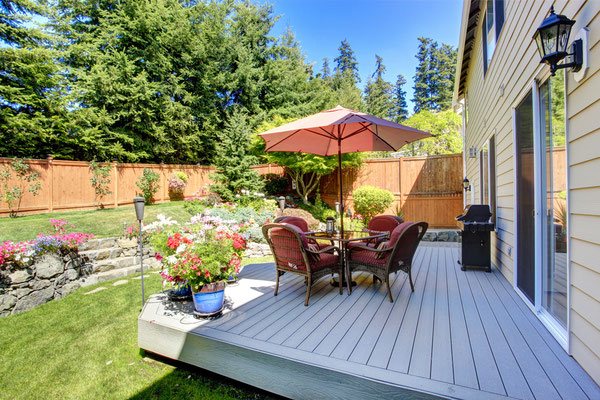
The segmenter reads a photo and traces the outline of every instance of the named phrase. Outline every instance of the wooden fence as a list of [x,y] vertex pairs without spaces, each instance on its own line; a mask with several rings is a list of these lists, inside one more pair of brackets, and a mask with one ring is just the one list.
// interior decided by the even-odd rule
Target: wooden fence
[[[384,188],[393,192],[397,199],[388,211],[394,213],[399,206],[408,220],[427,220],[434,227],[455,227],[454,218],[462,209],[462,155],[422,157],[394,159],[367,160],[361,168],[344,171],[344,193],[349,205],[353,208],[351,192],[358,187],[367,184]],[[57,211],[90,209],[96,207],[94,191],[90,183],[91,174],[88,162],[49,159],[27,161],[40,175],[41,190],[36,197],[27,192],[23,198],[19,212],[25,214]],[[211,182],[210,175],[215,169],[209,166],[153,164],[131,164],[111,163],[109,194],[99,200],[106,208],[130,204],[139,191],[135,184],[146,167],[157,171],[161,178],[159,191],[155,198],[157,202],[169,201],[167,179],[176,171],[184,171],[189,177],[184,196],[189,197],[208,187]],[[337,171],[321,180],[321,197],[332,206],[337,199]],[[261,174],[284,174],[283,167],[269,164],[253,167]],[[10,213],[5,203],[0,203],[0,216]],[[0,158],[0,169],[10,163],[12,159]]]
[[[406,220],[415,221],[426,221],[433,227],[456,227],[455,216],[461,213],[463,208],[462,169],[462,154],[443,156],[417,157],[391,159],[367,160],[361,168],[344,171],[343,176],[343,188],[347,206],[353,207],[352,191],[363,185],[371,185],[390,190],[394,195],[395,201],[386,212],[395,213],[401,210]],[[321,196],[328,204],[333,205],[339,196],[338,181],[336,172],[321,180]]]

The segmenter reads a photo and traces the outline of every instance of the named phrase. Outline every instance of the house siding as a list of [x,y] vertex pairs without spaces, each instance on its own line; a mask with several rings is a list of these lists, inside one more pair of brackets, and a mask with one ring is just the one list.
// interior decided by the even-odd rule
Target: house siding
[[[567,1],[505,1],[505,22],[497,42],[495,51],[485,76],[483,70],[483,55],[481,31],[482,15],[480,15],[476,39],[472,49],[465,89],[465,99],[467,110],[465,148],[476,147],[479,151],[491,135],[495,135],[496,153],[497,215],[497,232],[492,235],[492,261],[509,281],[513,282],[515,255],[515,157],[513,119],[513,110],[531,89],[533,80],[548,71],[548,67],[540,65],[536,46],[532,38],[537,27],[547,15],[550,6],[554,4],[557,14],[563,14],[577,21],[572,30],[572,36],[583,27],[589,28],[588,70],[584,80],[576,82],[571,72],[567,72],[566,97],[567,104],[569,204],[570,219],[569,266],[571,275],[570,340],[570,353],[599,384],[600,381],[600,150],[600,1],[571,0]],[[466,173],[472,185],[475,202],[480,198],[479,159],[466,157]],[[486,5],[482,2],[482,13]]]

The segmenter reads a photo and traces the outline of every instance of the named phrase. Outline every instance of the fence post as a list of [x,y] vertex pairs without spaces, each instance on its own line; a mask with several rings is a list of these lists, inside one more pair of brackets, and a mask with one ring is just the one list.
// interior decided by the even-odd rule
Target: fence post
[[48,154],[47,159],[48,170],[49,192],[49,201],[48,206],[49,212],[53,212],[53,196],[54,188],[53,181],[54,183],[53,174],[53,156]]
[[404,167],[403,169],[404,162],[404,158],[400,156],[399,161],[399,169],[398,173],[399,185],[400,198],[400,202],[399,207],[400,205],[400,210],[402,210],[404,205],[404,194],[403,181]]
[[114,207],[118,207],[118,165],[116,161],[113,161],[112,166],[114,179],[113,180],[113,197]]

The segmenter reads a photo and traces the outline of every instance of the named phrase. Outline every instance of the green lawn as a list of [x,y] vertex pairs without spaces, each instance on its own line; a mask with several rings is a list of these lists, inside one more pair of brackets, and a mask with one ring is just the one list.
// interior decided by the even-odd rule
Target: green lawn
[[[121,286],[113,286],[109,281],[96,286],[83,288],[61,300],[52,301],[28,312],[0,319],[0,399],[124,399],[128,398],[183,399],[259,399],[268,398],[267,394],[195,368],[171,364],[144,357],[137,345],[137,318],[140,311],[140,281],[129,277],[129,282]],[[146,280],[146,293],[155,293],[161,290],[161,284],[158,274],[152,272]],[[108,289],[92,294],[84,295],[99,285]],[[255,259],[251,262],[265,262],[271,259]]]
[[[122,234],[124,224],[130,224],[136,222],[134,209],[131,205],[111,209],[80,211],[60,212],[40,214],[15,218],[0,217],[0,242],[8,240],[15,241],[30,240],[35,238],[40,233],[48,233],[53,231],[48,219],[65,219],[74,225],[74,231],[92,233],[98,237],[105,237],[118,236]],[[189,221],[190,215],[184,210],[182,202],[168,202],[160,204],[151,205],[146,207],[144,220],[148,223],[155,220],[157,214],[165,214],[180,222]]]

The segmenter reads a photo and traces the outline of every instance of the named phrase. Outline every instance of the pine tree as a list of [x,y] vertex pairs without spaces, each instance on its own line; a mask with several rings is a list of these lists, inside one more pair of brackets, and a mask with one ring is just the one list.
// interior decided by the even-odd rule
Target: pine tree
[[323,60],[321,71],[321,77],[324,79],[330,78],[331,74],[329,63],[329,60],[326,56]]
[[456,51],[452,46],[445,44],[440,45],[431,39],[422,37],[418,39],[419,41],[419,48],[416,56],[418,64],[414,78],[414,108],[415,114],[421,110],[428,110],[439,111],[447,109],[451,106],[452,96],[454,81],[456,57],[457,57]]
[[394,89],[394,96],[395,110],[394,108],[395,119],[397,122],[401,122],[405,120],[408,116],[408,111],[406,99],[406,93],[404,89],[404,85],[406,84],[406,80],[402,74],[398,75]]
[[435,109],[440,110],[446,110],[450,108],[452,104],[452,99],[454,87],[455,68],[457,60],[457,51],[451,46],[447,44],[442,44],[437,50],[435,60],[436,64],[435,69],[437,73],[437,83],[434,88],[435,92]]
[[354,55],[354,52],[346,38],[341,43],[340,47],[338,48],[339,56],[334,59],[336,65],[335,70],[336,74],[342,75],[349,74],[356,83],[360,82],[360,79],[358,71],[358,64]]
[[391,84],[383,79],[383,75],[386,69],[383,63],[383,58],[376,54],[376,68],[365,88],[365,97],[366,111],[370,114],[383,118],[391,118],[394,110],[393,92],[393,88]]
[[430,98],[431,98],[429,77],[431,76],[430,53],[430,47],[433,40],[428,38],[420,37],[418,38],[419,44],[418,51],[415,57],[416,57],[418,62],[414,78],[414,95],[413,99],[414,107],[414,112],[416,113],[423,109],[428,109],[430,102]]
[[258,162],[253,156],[249,154],[249,149],[251,137],[251,131],[249,127],[247,115],[243,112],[236,108],[227,122],[224,129],[218,133],[219,146],[216,149],[216,153],[213,161],[216,171],[211,178],[216,182],[211,186],[211,190],[218,194],[225,200],[229,201],[233,200],[236,194],[240,194],[242,190],[258,191],[262,190],[263,182],[257,172],[250,168]]
[[55,64],[55,53],[45,44],[52,44],[52,38],[40,30],[32,20],[31,15],[39,15],[45,10],[36,3],[24,0],[13,1],[1,0],[0,5],[0,156],[11,157],[44,157],[52,153],[57,156],[68,157],[70,153],[69,138],[65,134],[64,127],[63,102],[58,88],[59,80],[58,70]]

